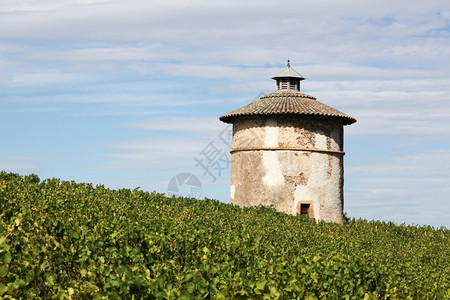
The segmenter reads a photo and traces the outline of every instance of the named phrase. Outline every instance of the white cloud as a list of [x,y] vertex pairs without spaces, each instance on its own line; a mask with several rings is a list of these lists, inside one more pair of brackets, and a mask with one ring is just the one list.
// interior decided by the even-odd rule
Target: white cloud
[[32,54],[31,58],[36,59],[51,60],[66,61],[70,62],[73,61],[78,62],[83,61],[87,62],[110,61],[121,62],[119,61],[148,60],[161,59],[170,57],[170,53],[164,52],[163,50],[175,52],[170,49],[159,49],[157,48],[153,49],[133,47],[105,47],[101,48],[97,47],[91,48],[75,49],[44,51]]
[[57,69],[53,71],[49,70],[44,72],[34,72],[14,74],[9,82],[12,85],[22,85],[28,86],[48,84],[58,84],[71,82],[78,81],[76,82],[85,81],[93,80],[93,76],[89,76],[58,71]]
[[219,135],[223,131],[230,127],[231,125],[220,122],[217,117],[174,117],[169,116],[165,117],[158,117],[148,120],[137,120],[129,122],[126,126],[132,128],[165,131],[195,133],[204,137],[213,137]]
[[[203,136],[205,137],[194,136],[196,137],[155,137],[147,139],[124,140],[105,144],[103,146],[108,152],[101,155],[107,161],[101,166],[97,168],[116,169],[148,169],[153,171],[160,170],[170,170],[184,168],[195,169],[195,162],[194,157],[200,156],[200,152],[212,141],[217,137]],[[217,144],[220,150],[225,153],[229,151],[224,145]]]

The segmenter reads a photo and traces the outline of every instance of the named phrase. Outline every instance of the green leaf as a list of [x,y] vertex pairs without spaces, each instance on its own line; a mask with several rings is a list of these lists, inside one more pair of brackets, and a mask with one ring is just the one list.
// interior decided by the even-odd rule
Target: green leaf
[[6,265],[2,265],[1,267],[0,265],[0,277],[5,277],[7,275],[8,271],[7,271],[8,269]]
[[262,280],[264,281],[260,281],[256,283],[256,289],[260,290],[264,290],[267,282],[266,280]]
[[192,296],[187,294],[183,294],[185,293],[181,294],[178,298],[177,296],[177,299],[182,300],[188,300],[192,299]]
[[8,289],[9,288],[1,283],[0,284],[0,296],[4,294]]
[[110,281],[111,286],[119,287],[120,283],[120,279],[116,276],[113,274],[111,274],[110,277],[109,283]]
[[195,284],[191,282],[190,282],[186,284],[186,289],[188,293],[192,295],[194,292],[195,288]]
[[120,294],[118,294],[115,292],[111,292],[110,294],[109,292],[108,299],[113,300],[119,300],[121,299],[119,295]]
[[12,257],[10,252],[6,252],[3,257],[3,261],[6,265],[7,264],[11,261]]
[[83,269],[82,270],[81,268],[80,273],[82,277],[86,277],[87,273],[87,270]]
[[16,289],[17,289],[21,286],[25,284],[25,281],[21,279],[17,278],[16,279],[13,283],[13,287]]

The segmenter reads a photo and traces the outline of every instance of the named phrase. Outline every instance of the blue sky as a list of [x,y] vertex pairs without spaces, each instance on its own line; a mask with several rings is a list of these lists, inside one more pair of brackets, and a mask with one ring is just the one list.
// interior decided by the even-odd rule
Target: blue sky
[[215,180],[194,161],[212,143],[220,153],[228,153],[229,147],[220,137],[229,130],[217,117],[252,102],[259,94],[275,91],[275,82],[270,78],[284,68],[289,56],[292,67],[306,78],[301,89],[323,102],[357,118],[358,122],[345,128],[345,210],[350,217],[390,221],[401,223],[450,227],[450,6],[447,1],[216,1],[194,1],[25,0],[0,2],[0,169],[23,174],[35,173],[42,177],[100,183],[112,188],[137,188],[149,191],[167,192],[169,181],[179,173],[191,173],[201,181],[202,196],[229,202],[229,167],[214,171]]

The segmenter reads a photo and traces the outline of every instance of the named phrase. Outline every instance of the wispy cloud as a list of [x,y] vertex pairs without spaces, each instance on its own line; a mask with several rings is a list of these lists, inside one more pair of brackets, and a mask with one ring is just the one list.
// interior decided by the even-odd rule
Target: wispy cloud
[[194,166],[194,157],[206,146],[205,141],[190,137],[156,137],[147,139],[124,140],[105,144],[101,146],[109,151],[100,156],[107,161],[102,165],[97,168],[116,169],[146,169],[154,171],[164,169],[170,169],[188,167]]
[[42,158],[36,157],[12,156],[0,156],[0,169],[7,172],[24,173],[38,173],[42,168],[41,164],[36,162],[43,160]]
[[181,132],[194,133],[200,136],[207,137],[212,137],[217,135],[231,125],[218,122],[218,117],[174,117],[168,116],[166,117],[158,117],[148,120],[138,120],[129,122],[126,126],[131,128],[153,130],[166,131]]

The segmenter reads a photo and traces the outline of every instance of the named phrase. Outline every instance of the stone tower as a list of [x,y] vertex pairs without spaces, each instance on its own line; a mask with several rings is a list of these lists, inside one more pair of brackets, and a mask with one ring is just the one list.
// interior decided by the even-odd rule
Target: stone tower
[[354,118],[320,102],[314,97],[300,91],[300,81],[306,79],[290,67],[289,60],[287,67],[275,76],[277,90],[245,106],[220,117],[221,121],[233,124],[233,132],[231,156],[231,172],[230,203],[242,206],[273,206],[276,210],[290,214],[306,214],[315,219],[339,223],[343,223],[343,126],[357,122]]

